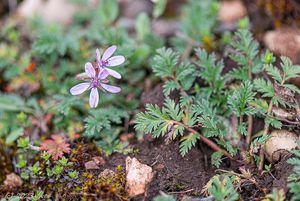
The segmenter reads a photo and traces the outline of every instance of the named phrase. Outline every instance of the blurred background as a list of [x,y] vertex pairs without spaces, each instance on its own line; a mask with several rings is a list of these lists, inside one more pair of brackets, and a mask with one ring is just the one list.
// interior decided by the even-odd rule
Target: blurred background
[[[290,39],[290,34],[298,33],[296,29],[300,23],[300,2],[296,0],[221,0],[211,2],[219,2],[215,9],[218,10],[219,31],[233,30],[238,20],[245,16],[249,16],[252,30],[256,35],[270,47],[276,51],[283,49],[281,54],[290,54],[286,48],[278,48],[277,45],[272,44],[273,36],[269,38],[263,38],[266,31],[277,29],[284,27],[289,29],[282,34],[289,35],[287,39],[283,36],[283,41]],[[32,19],[35,15],[43,19],[48,23],[56,23],[68,26],[75,23],[79,18],[83,16],[85,11],[92,10],[101,5],[101,0],[1,0],[0,5],[0,23],[4,23],[7,18],[12,18],[19,21]],[[160,36],[167,36],[174,35],[181,25],[178,22],[180,17],[182,17],[182,7],[187,3],[193,1],[185,0],[116,0],[119,5],[119,12],[117,18],[113,20],[114,24],[120,25],[132,31],[136,20],[139,14],[145,13],[150,17],[153,31]],[[295,58],[295,55],[291,55],[294,61],[299,61]]]
[[[30,143],[38,145],[53,134],[59,133],[69,139],[73,147],[81,147],[88,140],[109,155],[114,152],[131,153],[127,143],[135,137],[142,139],[133,129],[135,114],[148,103],[162,105],[164,100],[163,90],[160,79],[155,76],[151,68],[151,60],[157,49],[164,46],[171,47],[182,55],[182,60],[194,59],[193,48],[201,47],[210,52],[214,51],[217,58],[224,58],[225,72],[234,67],[233,62],[227,58],[234,31],[240,28],[249,28],[259,42],[262,52],[267,48],[277,55],[285,55],[290,57],[294,63],[300,63],[300,2],[296,0],[0,0],[0,183],[5,180],[6,174],[12,172],[21,173],[20,161],[28,160],[28,164],[35,164],[36,154],[19,157],[17,151],[17,139],[30,136]],[[95,60],[95,49],[99,48],[101,52],[113,44],[118,45],[117,53],[126,57],[125,65],[115,69],[123,75],[122,80],[111,80],[112,83],[122,87],[122,92],[118,95],[106,94],[100,97],[100,107],[95,110],[89,110],[87,94],[79,97],[71,96],[68,90],[78,82],[74,76],[83,71],[85,62]],[[85,138],[76,141],[79,134]],[[0,189],[0,193],[6,194],[5,189]],[[300,82],[295,82],[299,86]]]

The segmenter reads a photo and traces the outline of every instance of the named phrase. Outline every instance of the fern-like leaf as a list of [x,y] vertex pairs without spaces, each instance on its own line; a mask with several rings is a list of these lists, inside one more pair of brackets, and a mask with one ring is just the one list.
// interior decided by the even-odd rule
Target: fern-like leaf
[[250,108],[250,103],[254,100],[255,92],[253,92],[253,85],[248,81],[246,82],[244,82],[239,89],[234,90],[233,94],[228,97],[228,103],[230,108],[238,117],[242,115],[247,115],[252,114],[255,112],[253,108],[251,106]]
[[179,56],[180,55],[172,50],[173,49],[163,47],[157,50],[156,51],[157,54],[154,57],[152,61],[152,68],[155,74],[160,77],[164,78],[165,77],[172,77],[175,72],[174,72],[176,65],[177,67]]
[[122,121],[122,119],[128,117],[128,115],[126,111],[120,109],[114,108],[102,108],[100,109],[91,111],[89,116],[83,121],[85,121],[85,125],[86,131],[85,129],[84,135],[88,137],[95,137],[99,136],[101,131],[104,129],[110,129],[112,126],[112,124],[120,124]]
[[261,78],[259,78],[254,80],[254,85],[255,89],[259,92],[262,93],[262,97],[265,97],[272,98],[275,94],[274,88],[272,84],[269,80],[265,80]]
[[190,134],[181,138],[180,145],[180,152],[182,156],[185,156],[192,147],[195,146],[196,143],[200,138],[199,134],[195,133],[190,133]]

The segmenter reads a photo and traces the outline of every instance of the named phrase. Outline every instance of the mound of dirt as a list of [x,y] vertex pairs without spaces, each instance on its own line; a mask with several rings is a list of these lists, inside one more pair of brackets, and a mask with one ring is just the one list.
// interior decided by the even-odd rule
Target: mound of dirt
[[[134,200],[151,200],[162,191],[181,199],[184,195],[202,197],[200,193],[202,189],[212,176],[216,174],[216,168],[211,165],[210,157],[212,153],[211,149],[202,143],[198,143],[198,146],[194,148],[184,157],[181,156],[179,152],[179,143],[175,141],[166,144],[162,138],[158,139],[154,139],[147,135],[143,141],[133,145],[141,151],[136,154],[130,154],[131,157],[136,157],[139,161],[152,167],[156,174],[148,188],[145,196],[140,196],[133,199]],[[260,200],[274,188],[283,189],[287,192],[287,177],[292,173],[292,166],[286,163],[286,159],[283,159],[276,164],[273,172],[269,173],[259,173],[255,165],[244,164],[244,167],[250,171],[257,182],[258,186],[255,186],[253,183],[249,182],[244,183],[241,187],[241,193],[243,200]],[[119,165],[125,166],[125,160],[126,156],[121,154],[114,154],[109,159],[106,168],[110,168],[112,169]],[[239,173],[239,169],[242,165],[242,164],[225,160],[220,168],[221,169],[232,171]]]
[[[215,168],[210,165],[209,157],[212,152],[208,147],[201,145],[201,148],[194,148],[184,157],[181,156],[179,152],[179,142],[171,142],[167,145],[163,139],[154,139],[149,136],[146,136],[144,141],[135,145],[140,151],[139,153],[129,155],[132,157],[136,157],[139,161],[152,167],[155,172],[155,175],[152,182],[148,188],[145,197],[146,200],[152,200],[152,198],[159,194],[159,191],[163,191],[167,193],[172,194],[177,197],[181,197],[183,195],[199,195],[202,188],[215,173]],[[125,166],[125,156],[121,154],[115,154],[111,156],[107,165],[112,169],[119,165]],[[138,197],[133,200],[141,200],[142,197]]]

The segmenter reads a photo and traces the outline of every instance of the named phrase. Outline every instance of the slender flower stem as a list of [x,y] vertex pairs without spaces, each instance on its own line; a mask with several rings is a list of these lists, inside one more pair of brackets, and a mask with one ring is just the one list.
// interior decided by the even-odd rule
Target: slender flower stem
[[249,115],[248,117],[248,121],[247,134],[246,141],[246,145],[249,150],[250,147],[252,134],[253,124],[253,119],[252,115]]
[[[248,116],[248,120],[247,118],[248,124],[247,129],[246,144],[247,149],[250,149],[251,138],[252,136],[253,122],[253,118],[251,114],[249,115]],[[249,63],[248,68],[248,78],[250,82],[252,79],[252,61],[247,62]]]
[[[238,124],[239,122],[239,125],[242,125],[243,121],[243,115],[240,115],[239,120]],[[240,140],[241,142],[242,136],[243,135],[239,132],[237,132],[239,142]]]
[[199,132],[184,124],[180,122],[171,120],[172,123],[182,126],[187,130],[192,133],[195,133],[199,135],[200,139],[201,140],[214,150],[217,151],[221,152],[227,157],[231,160],[235,160],[228,152],[220,147],[215,143],[209,139],[199,134]]
[[[260,156],[259,167],[259,171],[262,171],[263,170],[264,160],[264,146],[263,144],[260,150],[260,153],[259,158]],[[272,111],[273,106],[273,102],[271,98],[269,105],[267,113],[267,116],[271,116],[270,115]],[[265,123],[264,127],[263,136],[267,135],[269,131],[269,124]]]

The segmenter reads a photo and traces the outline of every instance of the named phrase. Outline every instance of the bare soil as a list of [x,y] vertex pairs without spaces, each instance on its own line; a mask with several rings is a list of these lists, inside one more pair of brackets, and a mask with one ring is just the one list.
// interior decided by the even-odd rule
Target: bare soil
[[[202,189],[212,176],[218,173],[217,169],[211,165],[210,156],[213,152],[205,145],[199,142],[197,147],[192,149],[185,157],[182,157],[179,152],[179,143],[174,141],[166,144],[163,139],[154,139],[147,135],[143,141],[135,145],[140,151],[139,153],[130,155],[130,157],[136,157],[139,161],[152,167],[155,172],[155,176],[145,195],[132,199],[136,201],[143,200],[151,200],[161,191],[173,195],[179,200],[184,196],[199,197],[203,197],[200,193]],[[231,171],[230,170],[240,173],[239,168],[244,167],[250,171],[257,182],[257,186],[250,182],[246,182],[241,185],[239,190],[244,200],[260,200],[275,187],[287,191],[287,178],[292,171],[292,166],[286,163],[286,157],[276,164],[273,172],[260,174],[254,165],[245,165],[235,162],[225,161],[220,169]],[[112,168],[121,165],[125,167],[125,159],[127,156],[120,154],[113,154],[110,158],[106,167],[104,168]]]

